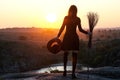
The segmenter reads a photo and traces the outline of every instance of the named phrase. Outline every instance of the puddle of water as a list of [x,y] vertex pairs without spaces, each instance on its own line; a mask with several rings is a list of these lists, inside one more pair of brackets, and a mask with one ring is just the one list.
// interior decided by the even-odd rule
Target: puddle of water
[[[35,71],[38,73],[51,73],[51,71],[56,71],[54,70],[59,71],[64,71],[63,67],[63,63],[57,63],[59,64],[55,64],[48,66],[50,67],[43,68],[39,70]],[[82,64],[77,64],[77,69],[82,70],[88,70],[88,68],[81,65]],[[72,71],[72,66],[70,62],[69,62],[67,66],[67,71]],[[89,68],[90,71],[92,68]]]
[[[49,66],[45,68],[39,69],[40,70],[31,71],[23,73],[12,73],[1,76],[2,78],[23,78],[31,76],[38,75],[40,73],[51,73],[51,71],[56,71],[54,72],[58,71],[56,72],[63,71],[64,71],[63,67],[63,63],[57,63],[59,64],[54,64]],[[87,70],[88,68],[81,65],[82,64],[77,64],[77,69],[80,70]],[[68,61],[67,67],[67,71],[72,71],[72,64],[69,62]],[[89,68],[90,71],[92,68]],[[11,79],[11,80],[12,80],[13,79]]]

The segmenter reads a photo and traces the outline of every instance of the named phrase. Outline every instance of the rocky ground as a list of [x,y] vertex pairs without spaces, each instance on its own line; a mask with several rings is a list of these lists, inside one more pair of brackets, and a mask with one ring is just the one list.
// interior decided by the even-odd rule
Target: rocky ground
[[0,75],[0,80],[120,80],[120,67],[102,67],[100,68],[96,68],[92,70],[89,71],[89,74],[86,70],[82,71],[77,71],[76,74],[77,78],[76,79],[72,79],[71,74],[71,73],[70,71],[66,77],[64,77],[62,75],[62,73],[57,73],[59,72],[55,73],[41,73],[31,72],[23,73],[9,74],[1,76]]

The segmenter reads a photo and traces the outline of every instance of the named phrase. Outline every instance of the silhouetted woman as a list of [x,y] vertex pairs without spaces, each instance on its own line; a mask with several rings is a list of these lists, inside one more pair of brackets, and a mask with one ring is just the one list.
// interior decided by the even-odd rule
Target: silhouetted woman
[[88,32],[83,30],[81,26],[81,21],[79,17],[77,17],[77,7],[75,5],[71,5],[68,12],[68,16],[65,16],[63,23],[61,27],[57,36],[58,39],[65,28],[66,28],[66,30],[62,43],[62,49],[64,52],[64,69],[63,76],[66,76],[66,68],[68,57],[69,51],[72,51],[72,78],[76,78],[75,73],[76,66],[77,60],[77,54],[79,50],[79,38],[76,32],[76,28],[78,27],[79,31],[83,33],[88,34]]

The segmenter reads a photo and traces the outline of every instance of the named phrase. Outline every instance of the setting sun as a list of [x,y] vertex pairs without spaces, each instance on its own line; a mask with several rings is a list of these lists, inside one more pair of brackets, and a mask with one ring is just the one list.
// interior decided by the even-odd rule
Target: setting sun
[[56,14],[52,13],[49,13],[46,17],[47,21],[51,22],[55,22],[56,20]]
[[52,28],[59,28],[61,25],[65,16],[68,14],[68,10],[71,5],[76,5],[78,9],[78,11],[77,16],[81,18],[81,23],[83,27],[84,28],[88,28],[88,23],[87,16],[86,16],[88,12],[93,12],[98,13],[99,17],[99,21],[97,25],[97,28],[104,28],[119,27],[120,25],[120,5],[119,6],[120,0],[0,0],[0,28],[18,27],[20,27],[24,26],[25,27],[29,27],[33,26],[43,28],[51,28],[52,25]]

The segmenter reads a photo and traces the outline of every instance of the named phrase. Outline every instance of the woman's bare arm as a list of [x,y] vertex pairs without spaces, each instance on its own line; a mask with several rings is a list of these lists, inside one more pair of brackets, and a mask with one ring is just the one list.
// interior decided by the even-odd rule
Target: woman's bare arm
[[66,21],[66,17],[65,17],[62,25],[57,36],[57,37],[61,37],[60,36],[63,31],[65,27]]
[[88,32],[82,29],[81,25],[81,21],[78,17],[78,27],[79,31],[83,33],[88,34]]

